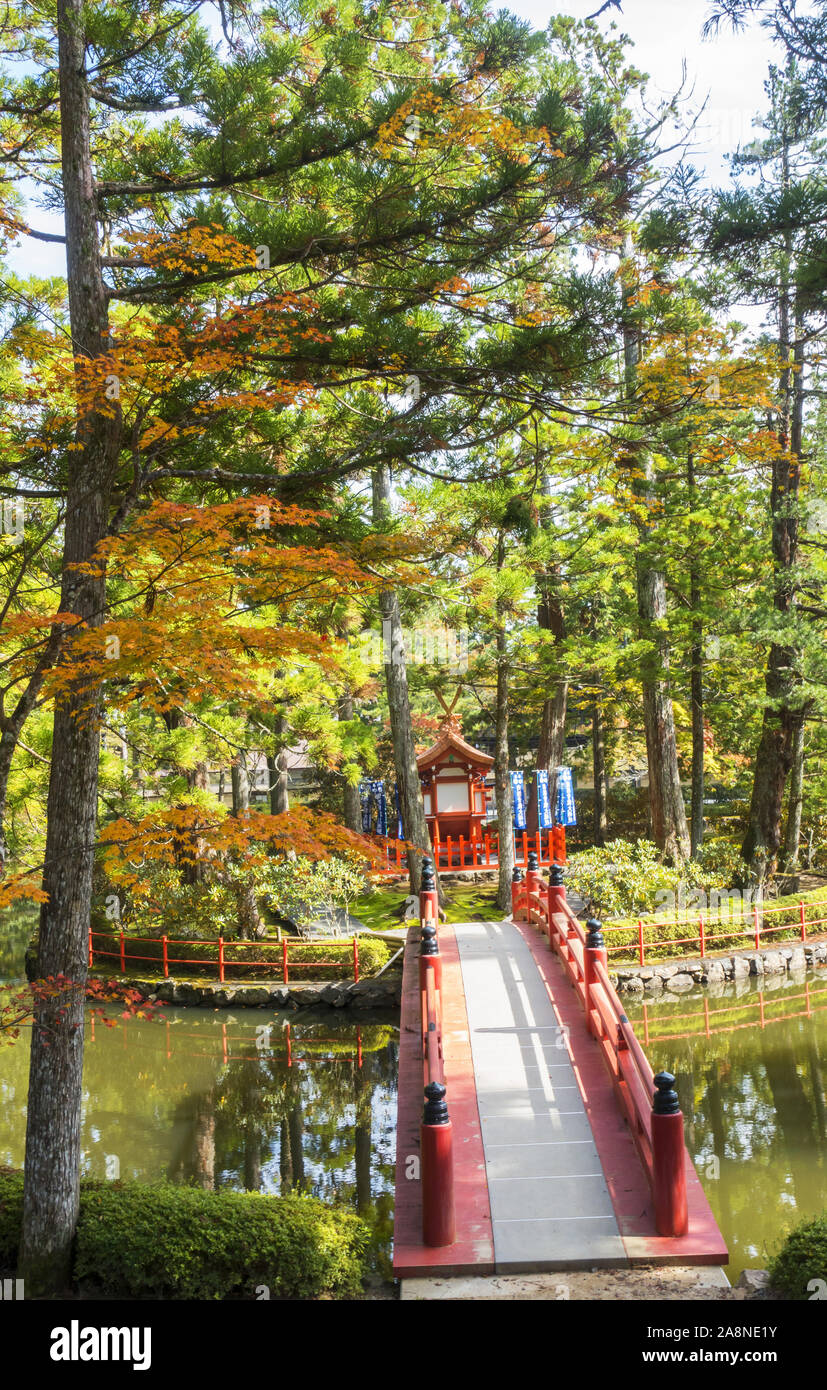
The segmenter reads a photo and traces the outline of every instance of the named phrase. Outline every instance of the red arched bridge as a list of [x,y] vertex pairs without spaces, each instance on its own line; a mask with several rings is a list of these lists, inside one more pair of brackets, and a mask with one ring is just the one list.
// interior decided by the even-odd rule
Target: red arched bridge
[[432,862],[424,859],[419,923],[412,926],[405,949],[399,1073],[394,1260],[396,1276],[482,1274],[619,1266],[642,1263],[721,1265],[728,1253],[685,1146],[683,1118],[670,1073],[654,1075],[608,975],[606,950],[598,921],[581,925],[567,903],[562,869],[555,863],[546,884],[532,854],[526,872],[514,869],[512,921],[439,925]]

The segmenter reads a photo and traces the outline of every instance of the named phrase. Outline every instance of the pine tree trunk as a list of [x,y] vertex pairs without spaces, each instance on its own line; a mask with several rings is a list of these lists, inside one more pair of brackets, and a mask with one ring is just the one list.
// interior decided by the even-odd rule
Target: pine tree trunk
[[249,811],[250,801],[250,785],[246,750],[239,750],[231,766],[232,802],[232,810],[235,817]]
[[[741,851],[758,882],[775,870],[781,841],[782,811],[786,782],[794,763],[794,743],[800,715],[796,705],[799,656],[792,644],[773,643],[770,650],[765,681],[766,698],[761,737],[756,756],[747,833]],[[777,613],[791,619],[795,608],[794,572],[797,560],[797,521],[794,504],[798,496],[802,445],[804,392],[803,383],[804,350],[803,327],[797,314],[791,363],[788,293],[783,291],[780,302],[780,346],[785,365],[778,388],[783,404],[776,433],[780,449],[773,455],[771,495],[772,543],[775,588],[774,606]]]
[[274,720],[274,731],[276,738],[276,747],[273,755],[267,757],[270,791],[270,802],[271,814],[283,814],[289,812],[289,788],[285,741],[288,721],[283,713],[277,713]]
[[[702,850],[704,827],[705,757],[704,722],[704,681],[703,618],[701,610],[701,584],[697,559],[694,555],[690,558],[689,575],[689,598],[691,618],[690,689],[692,748],[690,824],[690,855],[695,860]],[[687,456],[687,482],[690,498],[690,507],[694,506],[696,485],[694,457],[690,449]]]
[[[23,1226],[18,1267],[29,1298],[59,1291],[68,1284],[72,1242],[78,1214],[85,989],[97,807],[100,685],[94,684],[56,700],[43,883],[48,900],[40,909],[39,969],[43,976],[65,974],[76,983],[72,994],[39,1006],[33,1020],[27,1118]],[[85,373],[80,398],[87,398],[89,363],[110,350],[106,298],[101,277],[85,71],[85,44],[81,0],[57,0],[62,179],[67,245],[67,275],[72,342],[78,368]],[[117,458],[121,425],[119,413],[102,397],[103,381],[98,395],[78,421],[75,441],[80,447],[69,455],[61,611],[76,613],[89,628],[101,624],[105,609],[105,581],[101,573],[84,574],[68,567],[89,561],[107,530],[109,496]],[[63,639],[64,659],[71,659],[72,637]]]
[[[416,760],[415,743],[412,725],[405,653],[398,597],[394,589],[380,592],[380,610],[388,659],[384,664],[396,777],[399,794],[404,838],[419,851],[408,854],[410,890],[413,895],[419,893],[422,854],[432,854]],[[390,512],[390,478],[386,468],[375,470],[373,477],[373,523],[379,529],[386,523]]]
[[[494,772],[498,835],[498,883],[497,904],[504,915],[511,911],[512,877],[515,861],[513,815],[509,762],[510,672],[508,657],[504,605],[499,598],[497,604],[498,623],[496,637],[497,669],[495,755]],[[505,558],[505,542],[501,533],[498,543],[497,569],[501,571]]]
[[[548,771],[550,804],[554,806],[556,791],[556,769],[563,764],[569,681],[563,677],[555,683],[553,694],[543,702],[537,758],[537,769]],[[553,566],[538,583],[539,599],[537,614],[538,629],[553,633],[555,646],[561,646],[565,637],[565,622],[557,585],[559,578],[559,567]],[[535,781],[527,810],[527,829],[532,832],[539,829],[537,789]],[[543,495],[551,495],[551,480],[546,474],[543,479]]]
[[594,796],[594,844],[600,848],[607,843],[609,832],[607,801],[607,784],[605,762],[605,743],[603,717],[599,703],[595,702],[592,714],[593,770]]
[[[654,470],[649,446],[641,436],[629,439],[627,456],[631,490],[638,503],[638,547],[636,552],[637,600],[641,636],[648,639],[650,650],[643,663],[642,678],[643,710],[647,749],[650,814],[654,841],[661,850],[678,864],[689,856],[690,840],[679,774],[674,714],[668,681],[670,655],[669,640],[664,630],[667,613],[665,574],[651,553],[653,526],[649,520],[654,500]],[[637,384],[637,370],[640,357],[640,336],[628,313],[636,288],[636,279],[627,269],[624,290],[623,342],[627,401],[633,405]],[[629,261],[633,248],[629,237],[624,251]]]
[[8,852],[4,829],[5,825],[9,778],[14,754],[25,723],[36,703],[46,675],[58,654],[64,630],[60,627],[53,630],[44,651],[23,692],[19,697],[11,714],[0,719],[0,805],[0,875],[3,874]]
[[[345,781],[343,787],[343,817],[345,826],[351,830],[361,834],[362,826],[361,803],[358,785]],[[352,721],[354,717],[354,703],[352,695],[348,693],[340,699],[338,710],[338,716],[341,721],[346,722]]]
[[794,873],[798,866],[803,801],[806,719],[806,710],[802,710],[800,719],[795,728],[793,739],[793,757],[790,780],[788,805],[784,847],[784,869],[786,873]]

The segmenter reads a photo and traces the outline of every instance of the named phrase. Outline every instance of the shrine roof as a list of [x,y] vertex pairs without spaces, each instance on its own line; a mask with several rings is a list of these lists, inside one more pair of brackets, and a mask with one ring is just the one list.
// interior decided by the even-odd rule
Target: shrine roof
[[458,728],[449,726],[447,722],[440,728],[437,740],[432,746],[416,757],[417,767],[420,771],[437,763],[447,754],[454,753],[462,760],[487,768],[493,766],[494,758],[469,744],[463,738]]

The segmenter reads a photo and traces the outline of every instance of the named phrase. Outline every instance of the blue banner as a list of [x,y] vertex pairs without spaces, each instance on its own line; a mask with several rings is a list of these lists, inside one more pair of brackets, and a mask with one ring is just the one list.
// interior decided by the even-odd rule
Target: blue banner
[[397,825],[397,831],[396,838],[400,840],[404,838],[399,791],[398,784],[394,784],[394,791]]
[[555,817],[555,823],[564,826],[577,825],[573,786],[572,773],[571,768],[557,768],[556,777]]
[[359,789],[361,808],[361,815],[362,831],[369,834],[371,830],[371,795],[369,782],[361,782]]
[[381,836],[387,836],[387,803],[383,780],[376,780],[371,783],[371,792],[377,806],[376,833]]
[[521,831],[526,829],[526,802],[523,775],[522,771],[510,772],[513,806],[513,829]]
[[537,774],[538,829],[549,829],[552,825],[552,818],[549,794],[548,771],[544,769],[538,769]]

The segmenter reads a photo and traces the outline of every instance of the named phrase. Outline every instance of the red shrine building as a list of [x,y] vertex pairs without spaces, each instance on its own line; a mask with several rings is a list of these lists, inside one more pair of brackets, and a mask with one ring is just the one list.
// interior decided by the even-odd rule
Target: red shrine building
[[467,743],[461,736],[459,720],[451,714],[441,723],[436,743],[417,757],[427,825],[432,843],[462,838],[475,843],[483,839],[483,823],[488,815],[485,781],[494,763],[493,758]]

